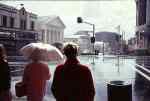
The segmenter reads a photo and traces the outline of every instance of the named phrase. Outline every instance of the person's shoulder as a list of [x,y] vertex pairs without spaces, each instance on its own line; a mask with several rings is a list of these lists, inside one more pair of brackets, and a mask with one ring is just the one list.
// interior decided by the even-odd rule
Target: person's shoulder
[[90,71],[89,67],[83,64],[78,64],[78,65],[81,69],[86,71]]
[[41,66],[48,67],[48,63],[44,62],[40,62],[36,64],[40,64]]
[[61,70],[64,66],[64,64],[60,64],[56,66],[56,70]]

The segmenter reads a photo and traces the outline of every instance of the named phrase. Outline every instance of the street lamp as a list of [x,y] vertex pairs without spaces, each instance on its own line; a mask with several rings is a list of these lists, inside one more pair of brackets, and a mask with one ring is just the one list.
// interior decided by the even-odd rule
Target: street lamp
[[[93,45],[93,54],[95,54],[94,44],[95,42],[95,25],[91,23],[84,21],[83,21],[82,17],[77,17],[77,23],[85,23],[92,26],[93,28],[93,36],[91,38],[91,42]],[[95,64],[94,60],[94,56],[93,58],[93,63],[91,64]]]

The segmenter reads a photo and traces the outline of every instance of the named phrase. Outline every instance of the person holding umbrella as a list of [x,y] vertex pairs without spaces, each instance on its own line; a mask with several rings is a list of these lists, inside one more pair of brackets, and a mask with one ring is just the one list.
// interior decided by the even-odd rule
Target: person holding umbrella
[[74,43],[67,43],[64,47],[63,51],[67,59],[66,59],[65,63],[57,66],[55,71],[53,80],[51,88],[53,94],[56,99],[56,101],[94,101],[95,90],[93,81],[91,73],[88,67],[84,65],[80,64],[79,60],[77,58],[78,52],[78,48],[76,44]]
[[[44,96],[46,83],[47,82],[45,81],[50,79],[50,74],[49,69],[47,64],[43,62],[38,59],[39,58],[38,55],[37,56],[33,56],[32,58],[32,62],[27,65],[26,66],[24,70],[23,80],[23,84],[24,84],[26,88],[25,91],[26,89],[27,100],[30,101],[42,101]],[[38,54],[38,50],[37,50],[35,51],[33,51],[35,52],[31,54],[33,55]]]
[[10,68],[6,59],[6,52],[4,47],[1,43],[0,46],[0,82],[1,80],[0,85],[0,101],[11,101],[12,100],[11,97],[10,89],[11,85],[11,79],[10,72]]
[[25,88],[25,95],[27,96],[27,100],[30,101],[43,101],[43,98],[45,94],[46,85],[46,81],[50,79],[51,76],[49,70],[48,64],[45,62],[51,61],[55,59],[58,59],[60,55],[62,55],[60,51],[54,47],[49,45],[50,44],[36,43],[32,43],[25,46],[20,50],[23,55],[27,57],[33,61],[28,64],[27,64],[24,70],[23,81],[22,81]]

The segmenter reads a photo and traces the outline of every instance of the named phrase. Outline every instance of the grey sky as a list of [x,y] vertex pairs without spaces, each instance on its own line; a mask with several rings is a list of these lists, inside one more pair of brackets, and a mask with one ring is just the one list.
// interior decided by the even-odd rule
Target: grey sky
[[124,30],[125,30],[127,39],[133,36],[134,36],[135,25],[136,17],[135,1],[133,0],[128,0],[126,1],[1,1],[1,3],[5,3],[5,4],[13,6],[18,8],[20,3],[23,3],[25,8],[30,12],[36,13],[39,17],[40,16],[57,15],[60,16],[60,17],[66,26],[65,33],[65,35],[68,35],[73,34],[79,30],[92,30],[92,26],[91,26],[84,24],[77,24],[76,22],[76,18],[79,16],[83,17],[87,22],[94,23],[96,28],[96,32],[99,31],[117,31],[115,28],[116,26],[121,25],[121,29]]

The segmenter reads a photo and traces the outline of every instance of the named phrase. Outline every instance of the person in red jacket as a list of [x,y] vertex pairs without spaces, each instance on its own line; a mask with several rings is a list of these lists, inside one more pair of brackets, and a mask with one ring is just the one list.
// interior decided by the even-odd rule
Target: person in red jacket
[[[46,80],[49,80],[51,75],[50,74],[48,64],[43,62],[39,60],[38,61],[38,57],[34,57],[33,59],[32,57],[32,62],[28,64],[27,65],[24,70],[23,81],[24,84],[26,88],[25,89],[26,91],[27,101],[43,101],[43,98],[45,94],[46,86]],[[37,54],[35,51],[34,54]]]
[[91,73],[88,67],[84,65],[80,64],[79,60],[77,58],[78,52],[78,48],[76,44],[72,43],[69,43],[65,45],[63,51],[64,49],[64,53],[67,59],[66,59],[65,63],[57,66],[55,71],[53,80],[51,88],[53,94],[56,99],[56,101],[94,101],[95,91],[93,80]]

